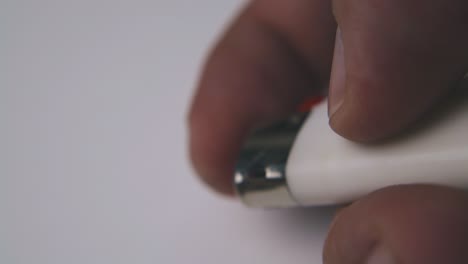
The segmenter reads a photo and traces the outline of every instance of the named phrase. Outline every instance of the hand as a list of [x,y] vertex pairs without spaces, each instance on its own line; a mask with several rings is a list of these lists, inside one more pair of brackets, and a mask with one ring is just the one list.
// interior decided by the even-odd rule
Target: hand
[[[237,155],[246,136],[255,127],[286,116],[304,99],[328,90],[330,125],[338,134],[355,141],[374,141],[400,133],[431,109],[468,72],[468,0],[290,0],[255,0],[248,5],[229,28],[212,52],[205,67],[189,116],[191,155],[195,168],[205,182],[221,193],[232,194],[232,174]],[[386,263],[468,263],[468,193],[443,187],[416,185],[385,188],[370,195],[339,212],[331,228],[324,251],[324,263]]]

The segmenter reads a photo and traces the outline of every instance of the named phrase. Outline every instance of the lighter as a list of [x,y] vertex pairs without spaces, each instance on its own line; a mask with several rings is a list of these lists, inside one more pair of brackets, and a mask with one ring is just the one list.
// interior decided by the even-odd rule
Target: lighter
[[342,204],[351,202],[373,191],[387,186],[418,183],[425,184],[435,184],[459,188],[468,188],[468,87],[465,80],[464,84],[454,91],[436,110],[414,127],[405,133],[378,144],[361,144],[349,141],[338,135],[329,127],[326,100],[313,107],[309,113],[299,113],[285,120],[253,134],[246,143],[241,153],[234,176],[234,184],[239,196],[247,206],[254,207],[278,208],[300,206],[314,206]]

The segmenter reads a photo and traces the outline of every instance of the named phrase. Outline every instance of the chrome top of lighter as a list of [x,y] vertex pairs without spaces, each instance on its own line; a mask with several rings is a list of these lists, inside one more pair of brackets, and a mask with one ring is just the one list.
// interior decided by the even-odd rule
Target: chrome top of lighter
[[278,122],[266,128],[257,131],[249,137],[240,154],[235,173],[234,182],[236,190],[239,196],[246,205],[252,207],[261,207],[266,208],[273,207],[277,208],[286,207],[297,206],[298,204],[289,190],[285,173],[286,162],[296,137],[309,113],[298,113],[288,118]]

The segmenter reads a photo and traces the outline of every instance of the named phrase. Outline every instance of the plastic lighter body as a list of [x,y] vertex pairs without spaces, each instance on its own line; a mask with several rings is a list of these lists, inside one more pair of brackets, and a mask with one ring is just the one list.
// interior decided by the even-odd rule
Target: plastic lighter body
[[318,104],[308,113],[297,114],[288,119],[261,130],[250,137],[241,154],[235,174],[234,181],[237,191],[245,204],[252,207],[281,207],[330,205],[348,203],[374,191],[389,186],[407,184],[435,184],[460,188],[468,188],[468,89],[464,87],[457,90],[440,106],[414,127],[406,132],[384,142],[373,144],[362,144],[350,141],[336,134],[329,126],[326,100]]

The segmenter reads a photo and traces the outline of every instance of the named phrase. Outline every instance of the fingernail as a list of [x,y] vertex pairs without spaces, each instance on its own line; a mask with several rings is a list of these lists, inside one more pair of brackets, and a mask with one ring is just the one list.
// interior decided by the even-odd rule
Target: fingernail
[[396,260],[388,248],[387,247],[378,245],[369,256],[366,262],[366,264],[397,264]]
[[329,117],[332,117],[335,112],[340,108],[343,103],[344,99],[345,85],[346,72],[344,60],[344,53],[342,37],[340,28],[338,28],[336,34],[334,54],[332,65],[330,81],[329,92],[329,105],[328,109]]

